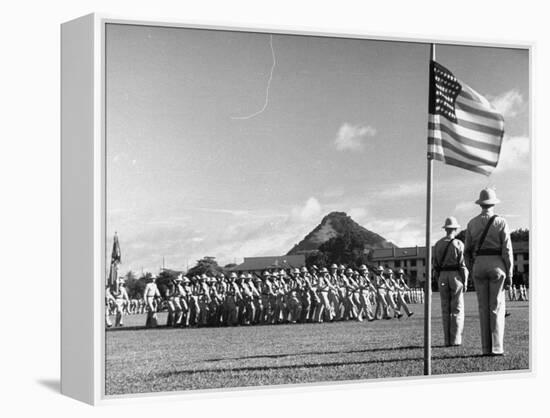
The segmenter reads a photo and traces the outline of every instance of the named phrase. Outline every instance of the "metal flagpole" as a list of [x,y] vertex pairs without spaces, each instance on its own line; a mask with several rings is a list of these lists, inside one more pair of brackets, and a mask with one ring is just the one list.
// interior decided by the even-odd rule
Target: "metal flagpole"
[[[432,258],[431,235],[432,216],[433,170],[433,158],[430,152],[427,153],[427,195],[426,228],[426,260],[425,264],[426,268],[425,294],[424,309],[424,375],[431,375],[431,292],[432,270]],[[432,61],[435,61],[435,44],[430,44],[430,56]],[[431,61],[430,64],[430,78],[429,85],[431,90]]]

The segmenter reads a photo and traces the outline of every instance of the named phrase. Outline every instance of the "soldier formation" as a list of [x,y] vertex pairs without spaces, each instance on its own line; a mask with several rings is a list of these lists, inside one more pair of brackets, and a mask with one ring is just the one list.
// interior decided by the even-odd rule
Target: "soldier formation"
[[[151,278],[144,291],[143,300],[129,299],[126,292],[121,292],[117,297],[107,292],[108,314],[114,314],[117,319],[115,325],[122,326],[122,314],[135,314],[147,312],[146,327],[158,326],[157,312],[166,310],[168,314],[166,325],[172,327],[214,327],[223,326],[316,323],[348,320],[365,321],[409,317],[413,315],[408,305],[412,303],[423,303],[424,293],[422,289],[411,289],[405,281],[403,268],[395,272],[378,266],[370,271],[364,264],[357,270],[334,264],[329,268],[306,267],[282,270],[274,269],[266,270],[260,275],[252,273],[205,275],[189,277],[180,274],[160,291],[155,277]],[[124,289],[124,281],[120,280],[120,288]],[[107,327],[112,326],[107,317]]]

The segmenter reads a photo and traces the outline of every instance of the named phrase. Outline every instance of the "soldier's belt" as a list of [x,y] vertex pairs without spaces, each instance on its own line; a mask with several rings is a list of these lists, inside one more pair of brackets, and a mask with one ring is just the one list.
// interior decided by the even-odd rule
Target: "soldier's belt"
[[502,251],[499,249],[482,249],[478,251],[476,255],[479,256],[485,256],[502,255]]

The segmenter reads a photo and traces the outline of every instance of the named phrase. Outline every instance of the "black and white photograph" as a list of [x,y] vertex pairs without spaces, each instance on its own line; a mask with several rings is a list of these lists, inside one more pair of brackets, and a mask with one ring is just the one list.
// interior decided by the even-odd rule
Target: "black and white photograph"
[[524,46],[442,42],[278,32],[238,30],[107,22],[104,30],[105,170],[104,375],[106,396],[299,384],[312,384],[432,376],[480,375],[531,370],[530,299],[530,242],[532,201],[530,109],[530,49]]

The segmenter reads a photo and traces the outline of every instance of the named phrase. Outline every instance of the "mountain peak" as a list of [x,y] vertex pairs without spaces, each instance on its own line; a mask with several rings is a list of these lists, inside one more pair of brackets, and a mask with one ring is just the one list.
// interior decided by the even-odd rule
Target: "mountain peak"
[[332,238],[339,237],[349,234],[356,236],[364,245],[366,249],[395,247],[395,245],[376,233],[372,232],[360,225],[344,212],[333,211],[324,216],[320,224],[304,237],[304,239],[294,246],[288,253],[290,255],[310,252],[318,250],[320,246]]

